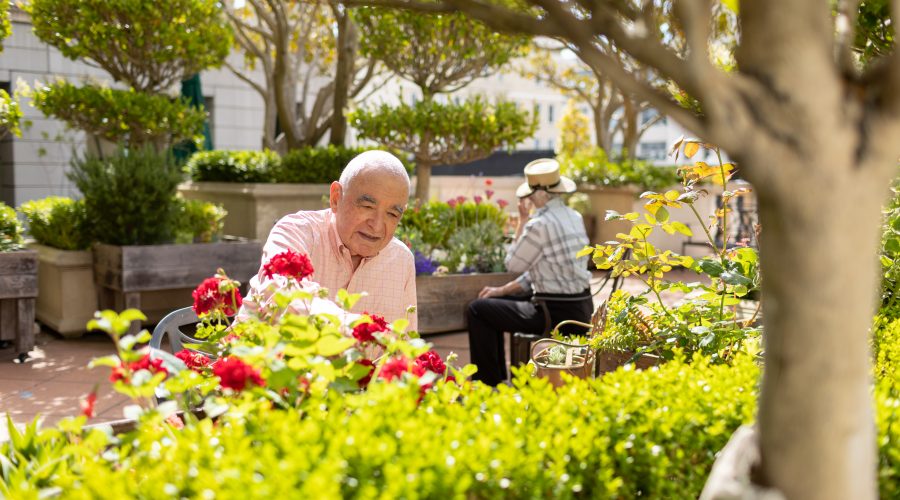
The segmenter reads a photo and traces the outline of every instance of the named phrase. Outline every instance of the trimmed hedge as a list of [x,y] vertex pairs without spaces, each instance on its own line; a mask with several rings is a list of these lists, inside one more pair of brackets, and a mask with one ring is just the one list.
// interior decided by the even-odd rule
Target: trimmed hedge
[[28,222],[28,233],[40,244],[63,250],[81,250],[86,249],[91,245],[86,209],[84,200],[76,200],[65,197],[52,196],[39,200],[32,200],[24,203],[18,208],[25,216]]
[[193,155],[187,163],[187,169],[192,180],[198,182],[292,183],[325,184],[338,179],[342,171],[352,158],[365,151],[372,149],[365,147],[349,148],[330,145],[322,147],[311,147],[292,150],[282,157],[272,151],[256,151],[252,150],[234,151],[221,150],[200,152]]
[[17,217],[14,209],[0,201],[0,252],[16,250],[20,249],[23,241],[22,236],[23,229]]
[[[54,429],[29,439],[13,439],[20,464],[4,467],[0,492],[14,499],[60,488],[72,497],[99,498],[225,497],[406,498],[637,498],[697,498],[718,450],[722,448],[736,427],[753,419],[758,368],[749,357],[741,357],[731,366],[676,360],[656,369],[644,371],[622,370],[590,382],[578,380],[557,392],[545,381],[520,372],[514,388],[502,386],[496,391],[477,383],[461,393],[453,383],[442,383],[417,405],[418,388],[376,383],[365,393],[311,399],[305,410],[276,411],[245,401],[244,412],[228,413],[216,424],[206,420],[175,431],[156,416],[114,443],[98,430],[83,438]],[[0,445],[0,456],[10,456],[9,445]]]

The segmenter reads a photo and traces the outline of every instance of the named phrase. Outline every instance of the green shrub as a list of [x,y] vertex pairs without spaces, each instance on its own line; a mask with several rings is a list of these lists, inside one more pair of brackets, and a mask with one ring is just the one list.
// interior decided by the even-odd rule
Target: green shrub
[[216,426],[207,419],[175,431],[158,416],[147,416],[138,429],[113,442],[97,429],[79,439],[79,433],[50,430],[36,435],[15,433],[11,443],[0,445],[0,455],[15,457],[1,471],[0,492],[14,499],[58,488],[74,497],[117,498],[209,497],[428,498],[697,498],[715,457],[737,426],[753,420],[758,367],[746,356],[730,367],[676,360],[657,369],[640,372],[622,370],[590,382],[577,380],[557,392],[547,383],[520,373],[515,388],[502,386],[496,392],[478,383],[461,393],[453,383],[441,384],[417,405],[417,390],[392,384],[376,384],[364,393],[312,397],[303,410],[276,411],[240,398],[241,411],[223,415]]
[[72,168],[68,175],[84,196],[86,214],[92,225],[92,236],[95,241],[116,245],[147,245],[171,242],[174,236],[178,213],[176,194],[177,186],[182,179],[180,168],[170,155],[158,153],[150,147],[128,151],[122,150],[108,158],[85,157],[72,159]]
[[579,185],[588,185],[616,187],[630,185],[638,186],[643,190],[655,191],[664,189],[679,182],[676,168],[669,166],[655,166],[645,161],[634,159],[627,159],[620,161],[613,161],[608,158],[604,150],[597,148],[577,152],[573,155],[559,155],[558,159],[561,166],[561,173],[571,178]]
[[879,315],[887,319],[900,318],[900,185],[900,179],[896,179],[892,188],[893,196],[884,211],[882,227],[882,239],[880,260],[882,267],[881,304]]
[[176,223],[176,243],[188,243],[197,242],[204,243],[216,241],[221,237],[227,211],[221,206],[213,203],[196,200],[186,200],[178,197],[178,215]]
[[23,229],[14,209],[1,202],[0,203],[0,252],[5,251],[20,250],[22,245],[22,235]]
[[88,222],[84,201],[63,197],[52,196],[43,199],[29,201],[22,204],[19,209],[27,218],[29,234],[40,244],[64,250],[83,250],[90,246],[91,241],[88,231]]
[[269,150],[261,151],[247,150],[239,151],[216,150],[196,152],[188,161],[186,167],[192,180],[196,182],[243,182],[256,183],[275,182],[273,171],[281,162],[281,158],[274,152]]
[[191,107],[186,102],[163,95],[150,94],[131,90],[121,90],[93,85],[76,86],[63,80],[59,80],[34,91],[33,104],[46,115],[55,117],[65,122],[70,126],[102,137],[113,142],[137,146],[148,144],[167,146],[180,139],[192,139],[202,133],[206,114],[204,110]]
[[882,317],[876,321],[877,326],[873,335],[873,347],[875,390],[875,402],[878,431],[879,461],[879,486],[881,498],[900,498],[900,319],[887,320]]
[[315,184],[330,183],[338,179],[345,166],[357,155],[373,148],[348,148],[329,145],[324,147],[311,147],[292,150],[283,156],[280,165],[275,166],[273,173],[274,182],[285,183],[306,183]]

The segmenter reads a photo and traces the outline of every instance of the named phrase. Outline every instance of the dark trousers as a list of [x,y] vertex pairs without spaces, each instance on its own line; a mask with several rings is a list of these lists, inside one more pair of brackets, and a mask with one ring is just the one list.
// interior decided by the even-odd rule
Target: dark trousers
[[[504,332],[518,332],[538,334],[550,334],[545,329],[545,319],[543,310],[531,302],[531,295],[524,296],[508,296],[495,298],[477,299],[469,304],[466,312],[471,360],[478,368],[478,372],[473,376],[473,380],[479,380],[488,385],[495,386],[507,378],[504,342]],[[589,323],[593,308],[591,296],[586,294],[582,300],[574,301],[545,301],[551,317],[551,327],[564,320],[576,320]],[[563,333],[585,333],[584,329],[570,324],[571,328],[562,328]]]

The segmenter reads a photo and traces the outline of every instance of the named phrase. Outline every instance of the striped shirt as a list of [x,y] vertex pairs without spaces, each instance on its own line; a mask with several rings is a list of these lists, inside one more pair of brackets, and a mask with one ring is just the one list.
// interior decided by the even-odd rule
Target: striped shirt
[[408,330],[417,329],[417,314],[406,312],[408,307],[416,305],[415,269],[413,255],[405,245],[395,238],[375,256],[363,258],[358,267],[353,270],[350,251],[340,240],[331,209],[316,211],[302,211],[288,215],[279,220],[273,228],[263,249],[262,262],[259,273],[250,280],[250,291],[238,318],[244,318],[246,314],[259,308],[271,306],[275,287],[271,286],[279,277],[265,278],[262,267],[272,256],[290,249],[309,256],[314,270],[310,279],[329,290],[329,297],[333,299],[340,288],[352,293],[368,292],[356,304],[352,311],[356,313],[367,312],[384,316],[389,323],[402,318],[410,319]]
[[589,244],[581,215],[566,206],[560,198],[553,198],[543,207],[535,211],[524,227],[520,238],[509,247],[506,262],[507,270],[516,273],[524,273],[516,280],[524,290],[536,293],[575,294],[588,290],[591,274],[587,267],[587,257],[575,258],[576,253]]

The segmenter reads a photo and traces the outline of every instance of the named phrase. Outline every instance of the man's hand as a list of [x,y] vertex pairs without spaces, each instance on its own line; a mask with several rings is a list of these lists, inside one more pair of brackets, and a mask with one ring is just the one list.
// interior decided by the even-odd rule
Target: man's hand
[[499,297],[505,295],[504,287],[497,287],[485,286],[479,293],[478,298],[484,298]]
[[529,219],[530,215],[531,204],[528,199],[524,198],[520,198],[518,202],[519,224],[521,225],[525,223]]

